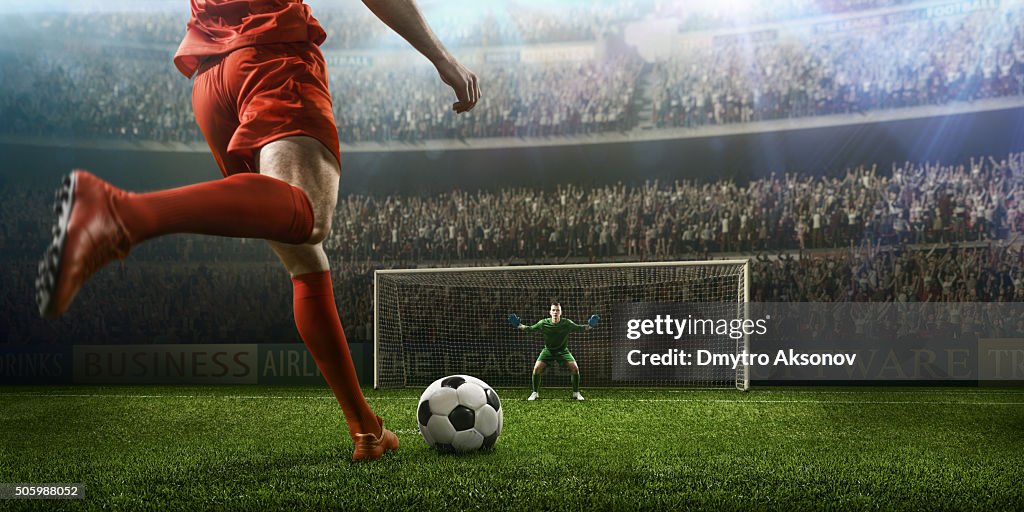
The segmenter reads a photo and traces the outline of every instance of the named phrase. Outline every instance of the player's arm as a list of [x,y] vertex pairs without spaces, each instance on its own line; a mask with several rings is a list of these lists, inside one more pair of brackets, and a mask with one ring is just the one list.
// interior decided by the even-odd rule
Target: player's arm
[[600,319],[599,315],[593,314],[584,325],[580,325],[575,323],[570,320],[570,324],[575,331],[588,331],[596,328],[598,324]]
[[543,324],[543,320],[541,320],[536,323],[528,326],[524,324],[519,327],[522,330],[530,332],[539,330]]
[[434,64],[443,82],[453,88],[458,100],[453,106],[453,110],[457,113],[467,112],[473,108],[481,95],[477,76],[459,63],[447,50],[427,24],[414,0],[363,0],[364,4],[382,21],[407,41],[418,51]]
[[539,321],[531,326],[526,325],[522,323],[520,318],[517,314],[513,313],[508,315],[507,320],[511,326],[520,330],[529,331],[534,331],[540,328],[544,320]]
[[573,331],[578,332],[590,330],[592,328],[586,324],[580,325],[570,320],[566,319],[569,323]]

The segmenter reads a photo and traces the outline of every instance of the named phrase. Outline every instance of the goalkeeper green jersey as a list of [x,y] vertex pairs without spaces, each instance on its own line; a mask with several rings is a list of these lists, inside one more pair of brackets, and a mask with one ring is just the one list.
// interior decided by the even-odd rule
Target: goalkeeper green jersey
[[540,330],[544,337],[545,341],[545,346],[549,351],[556,352],[567,350],[568,344],[568,335],[573,332],[585,331],[587,327],[579,325],[568,319],[562,318],[557,324],[552,322],[550,317],[542,320],[533,325],[526,328],[527,331],[535,331]]

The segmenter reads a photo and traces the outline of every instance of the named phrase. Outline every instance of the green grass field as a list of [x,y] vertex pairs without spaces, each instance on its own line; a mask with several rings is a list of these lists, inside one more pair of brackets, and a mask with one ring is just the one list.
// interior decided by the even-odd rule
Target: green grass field
[[489,509],[764,509],[945,509],[1012,510],[1024,507],[1024,390],[971,388],[764,388],[751,391],[586,390],[587,402],[569,402],[567,389],[546,389],[541,401],[527,403],[525,389],[498,389],[505,409],[503,434],[492,452],[464,456],[436,454],[425,445],[416,428],[415,412],[419,390],[367,392],[372,405],[401,439],[401,451],[375,463],[350,464],[351,443],[343,433],[341,411],[325,388],[119,386],[115,387],[0,387],[0,482],[84,482],[86,499],[79,501],[0,501],[0,509],[250,509],[430,510]]

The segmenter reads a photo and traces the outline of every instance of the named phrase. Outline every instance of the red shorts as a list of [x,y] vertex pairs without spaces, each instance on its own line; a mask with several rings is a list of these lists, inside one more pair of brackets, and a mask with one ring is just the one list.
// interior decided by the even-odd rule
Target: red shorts
[[254,154],[269,142],[286,137],[304,135],[318,139],[340,160],[339,140],[333,114],[324,59],[318,47],[308,42],[258,45],[240,48],[224,55],[207,58],[200,66],[194,80],[192,99],[196,119],[224,176],[239,172],[251,172],[257,169]]

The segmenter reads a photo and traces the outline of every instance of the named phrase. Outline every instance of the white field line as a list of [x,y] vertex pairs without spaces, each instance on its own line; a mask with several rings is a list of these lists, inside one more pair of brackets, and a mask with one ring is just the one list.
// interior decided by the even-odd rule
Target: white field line
[[[9,397],[66,397],[89,398],[120,398],[124,399],[141,398],[167,398],[190,399],[293,399],[334,400],[335,397],[328,395],[303,395],[283,396],[261,395],[250,396],[240,395],[146,395],[120,394],[79,394],[57,393],[30,393],[0,393],[0,398]],[[395,397],[380,397],[387,399],[406,399]]]
[[[776,389],[754,388],[749,392],[759,394],[813,393],[817,394],[866,394],[864,393],[909,395],[916,394],[948,394],[953,393],[963,395],[982,394],[991,394],[1024,395],[1024,390],[1009,389],[1001,390],[990,389],[980,390],[968,388],[929,389],[910,389],[884,390],[877,388],[866,387],[862,390],[838,390],[816,389]],[[664,390],[648,389],[629,389],[628,392],[635,393],[701,393],[731,391],[731,389],[668,389]]]
[[[625,398],[590,398],[586,401],[631,403],[642,402],[711,403],[748,404],[814,404],[825,405],[836,404],[907,405],[969,405],[1024,406],[1024,402],[987,402],[953,401],[887,400],[795,400],[723,399],[701,398],[663,398],[659,399]],[[333,396],[326,395],[322,396],[307,395],[285,396],[257,395],[253,396],[237,395],[212,396],[208,395],[142,395],[120,394],[71,394],[49,393],[1,393],[0,399],[12,397],[23,398],[95,398],[146,399],[150,398],[208,400],[224,399],[233,400],[261,400],[265,399],[282,400],[335,400]],[[418,397],[369,397],[370,401],[378,400],[417,401]],[[570,401],[567,399],[549,399],[546,401]],[[521,398],[506,399],[502,400],[525,401]]]
[[823,405],[836,404],[862,404],[901,405],[905,404],[922,405],[1024,405],[1024,402],[980,402],[958,401],[905,401],[857,400],[739,400],[717,399],[625,399],[621,400],[613,399],[595,399],[601,401],[646,402],[677,402],[700,403],[734,403],[739,404],[743,403],[766,404],[774,403],[787,404],[819,404]]

